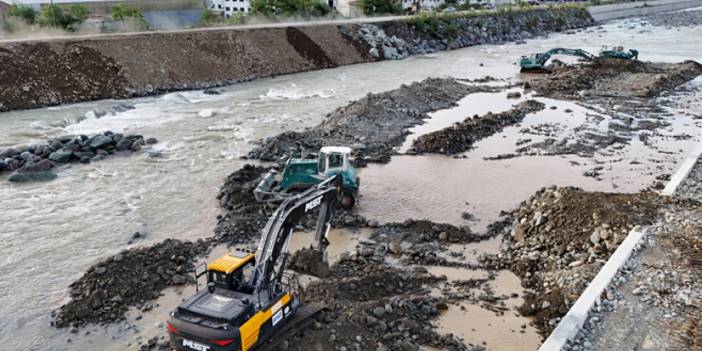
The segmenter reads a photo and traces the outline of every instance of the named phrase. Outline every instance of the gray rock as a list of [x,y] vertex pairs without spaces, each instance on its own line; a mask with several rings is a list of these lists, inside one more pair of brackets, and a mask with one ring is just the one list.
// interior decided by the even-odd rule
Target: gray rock
[[54,165],[51,161],[47,159],[43,159],[38,162],[34,163],[26,163],[24,166],[17,170],[20,173],[27,173],[46,172],[52,169]]
[[117,143],[115,147],[117,151],[124,151],[129,150],[132,144],[132,141],[128,139],[124,138],[121,138]]
[[47,171],[47,172],[22,173],[15,173],[11,175],[8,179],[8,181],[18,183],[38,182],[42,182],[51,181],[57,178],[57,175],[51,172]]
[[156,138],[152,137],[146,140],[146,144],[149,144],[150,145],[158,143],[158,140]]
[[60,149],[50,154],[49,159],[57,163],[68,163],[70,160],[73,154],[74,153],[70,151],[65,149]]
[[598,244],[600,242],[601,238],[600,234],[598,230],[596,230],[591,234],[590,238],[590,242],[594,245],[594,244]]
[[385,314],[385,312],[386,312],[384,307],[379,306],[379,307],[374,308],[373,313],[374,316],[378,318],[382,318]]
[[377,48],[374,47],[369,50],[369,54],[372,55],[370,56],[377,59],[380,58],[379,52]]
[[92,141],[90,145],[91,148],[97,149],[99,148],[103,148],[113,143],[113,139],[109,137],[104,135],[97,135]]
[[100,275],[106,273],[107,269],[105,266],[98,266],[97,268],[96,266],[95,272]]

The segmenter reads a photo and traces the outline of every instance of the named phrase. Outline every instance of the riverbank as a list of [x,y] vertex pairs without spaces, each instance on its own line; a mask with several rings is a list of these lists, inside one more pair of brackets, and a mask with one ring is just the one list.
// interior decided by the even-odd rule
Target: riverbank
[[384,22],[336,25],[332,24],[300,27],[203,30],[96,37],[92,39],[61,39],[46,41],[7,42],[0,44],[0,67],[10,68],[0,70],[0,111],[26,109],[111,98],[126,98],[160,94],[171,91],[216,87],[259,78],[404,57],[483,44],[508,42],[541,36],[552,32],[584,27],[592,24],[593,20],[583,8],[564,7],[555,9],[533,9],[471,15],[405,18]]

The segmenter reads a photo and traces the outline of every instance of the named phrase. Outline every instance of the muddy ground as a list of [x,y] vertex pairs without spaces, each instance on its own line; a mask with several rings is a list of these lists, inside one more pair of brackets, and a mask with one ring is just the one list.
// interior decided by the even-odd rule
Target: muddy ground
[[527,114],[539,111],[546,107],[543,103],[533,100],[528,100],[517,105],[508,111],[495,114],[489,113],[483,116],[476,116],[468,117],[462,122],[441,130],[423,135],[414,140],[411,151],[418,153],[440,153],[450,155],[468,151],[472,146],[477,141],[500,132],[504,127],[516,124],[523,120]]

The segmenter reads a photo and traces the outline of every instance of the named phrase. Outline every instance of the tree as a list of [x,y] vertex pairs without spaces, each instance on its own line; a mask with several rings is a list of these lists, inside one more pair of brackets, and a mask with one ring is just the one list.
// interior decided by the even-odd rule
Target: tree
[[86,20],[88,16],[88,9],[82,5],[76,4],[67,9],[63,8],[56,4],[48,4],[43,6],[36,17],[36,21],[39,25],[49,27],[55,27],[65,29],[71,31],[75,30],[82,22]]
[[292,16],[315,17],[323,16],[331,12],[331,8],[322,0],[254,0],[252,6],[252,12],[255,13],[267,16]]
[[20,5],[13,3],[10,7],[7,13],[8,16],[19,18],[23,20],[29,24],[34,24],[37,16],[37,12],[30,6],[26,5]]
[[361,6],[363,10],[366,15],[389,14],[398,14],[402,13],[402,6],[399,0],[361,0]]
[[130,6],[123,4],[118,4],[112,8],[111,14],[113,20],[118,20],[123,22],[130,21],[134,23],[139,29],[146,29],[148,25],[143,15],[140,10],[135,7]]

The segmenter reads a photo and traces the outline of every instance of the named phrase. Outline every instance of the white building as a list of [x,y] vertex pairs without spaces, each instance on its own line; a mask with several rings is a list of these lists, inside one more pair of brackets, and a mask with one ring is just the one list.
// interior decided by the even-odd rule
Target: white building
[[246,14],[251,12],[251,0],[206,0],[205,2],[207,9],[213,11],[222,13],[225,18],[230,18],[233,14],[237,13],[241,13]]

